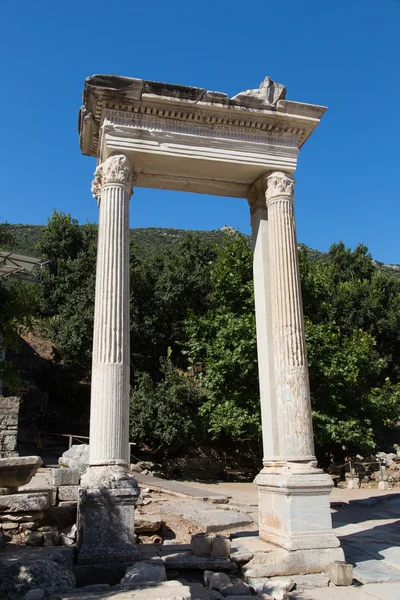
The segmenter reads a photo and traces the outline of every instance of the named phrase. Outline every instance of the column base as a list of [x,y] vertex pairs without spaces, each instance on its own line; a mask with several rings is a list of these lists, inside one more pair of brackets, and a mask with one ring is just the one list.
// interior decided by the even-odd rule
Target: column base
[[78,564],[104,564],[134,561],[140,558],[140,554],[135,543],[134,526],[134,514],[139,491],[138,485],[133,476],[120,466],[105,466],[101,467],[89,467],[82,479],[82,486],[79,490],[78,507]]
[[245,579],[281,576],[286,576],[306,574],[319,573],[327,571],[330,564],[336,561],[344,561],[345,557],[342,548],[311,549],[290,551],[283,548],[279,548],[266,552],[257,552],[252,560],[242,567]]
[[332,479],[321,470],[316,468],[306,466],[302,467],[294,465],[287,467],[265,467],[255,479],[259,497],[259,535],[264,540],[291,551],[336,548],[340,546],[340,542],[333,532],[330,508],[330,493],[333,486]]

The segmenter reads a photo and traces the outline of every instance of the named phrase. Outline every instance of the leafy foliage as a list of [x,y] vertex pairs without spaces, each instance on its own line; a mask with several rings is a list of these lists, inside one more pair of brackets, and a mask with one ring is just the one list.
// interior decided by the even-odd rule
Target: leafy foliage
[[248,437],[258,440],[260,433],[260,417],[258,385],[253,286],[252,279],[252,261],[248,238],[238,233],[233,233],[226,236],[211,270],[212,291],[209,297],[209,309],[204,316],[192,313],[187,323],[188,341],[186,347],[192,366],[198,366],[200,380],[207,391],[208,399],[200,409],[200,413],[207,421],[208,432],[215,437],[225,435],[231,438]]
[[195,380],[184,373],[178,372],[169,356],[161,361],[161,369],[162,377],[160,381],[154,382],[148,373],[141,373],[137,378],[137,384],[131,396],[131,436],[134,441],[152,447],[160,452],[174,453],[185,449],[188,445],[200,440],[202,436],[202,423],[199,416],[199,408],[204,400],[204,393]]

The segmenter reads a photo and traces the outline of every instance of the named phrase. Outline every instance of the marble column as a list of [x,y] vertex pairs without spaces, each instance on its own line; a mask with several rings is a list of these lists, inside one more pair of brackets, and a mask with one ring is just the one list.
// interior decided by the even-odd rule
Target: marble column
[[293,206],[294,180],[290,173],[274,172],[257,181],[250,190],[249,201],[251,207],[254,257],[254,281],[264,456],[262,470],[255,480],[259,493],[259,524],[261,537],[288,550],[322,549],[322,556],[327,548],[326,560],[341,560],[343,556],[338,540],[332,530],[329,497],[332,486],[331,478],[318,469],[314,453],[311,408],[298,258]]
[[129,318],[129,206],[134,175],[128,159],[123,154],[110,157],[96,169],[92,190],[99,204],[99,219],[95,298],[91,394],[89,468],[82,478],[79,501],[80,563],[96,563],[124,560],[137,556],[137,550],[134,544],[134,510],[138,494],[138,484],[129,471],[129,377],[130,365],[129,342],[130,335]]

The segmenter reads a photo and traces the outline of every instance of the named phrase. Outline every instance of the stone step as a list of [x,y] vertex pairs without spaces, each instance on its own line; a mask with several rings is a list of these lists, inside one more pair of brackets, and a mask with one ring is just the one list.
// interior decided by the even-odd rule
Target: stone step
[[117,588],[101,589],[96,591],[93,587],[89,590],[76,590],[72,592],[67,592],[63,594],[56,594],[60,600],[152,600],[193,600],[191,594],[189,587],[176,581],[165,581],[167,582],[149,583],[145,585],[131,586],[124,588]]

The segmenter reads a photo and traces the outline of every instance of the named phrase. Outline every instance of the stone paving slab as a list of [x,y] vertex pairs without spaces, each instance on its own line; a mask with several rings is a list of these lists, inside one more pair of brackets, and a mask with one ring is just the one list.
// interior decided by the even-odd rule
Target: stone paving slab
[[173,480],[166,480],[148,475],[132,472],[138,483],[157,491],[164,491],[173,495],[184,497],[187,496],[201,500],[209,500],[215,503],[228,503],[230,496],[225,494],[221,494],[211,490],[206,490],[203,488]]
[[390,583],[388,584],[370,584],[359,587],[352,586],[350,587],[336,587],[320,588],[312,590],[293,591],[287,595],[287,600],[400,600],[400,586],[396,583]]
[[205,532],[216,532],[243,526],[251,525],[253,521],[251,517],[245,513],[241,513],[231,510],[224,506],[216,509],[214,505],[198,502],[194,503],[189,502],[178,504],[165,504],[160,508],[162,516],[170,514],[179,515],[191,522]]

